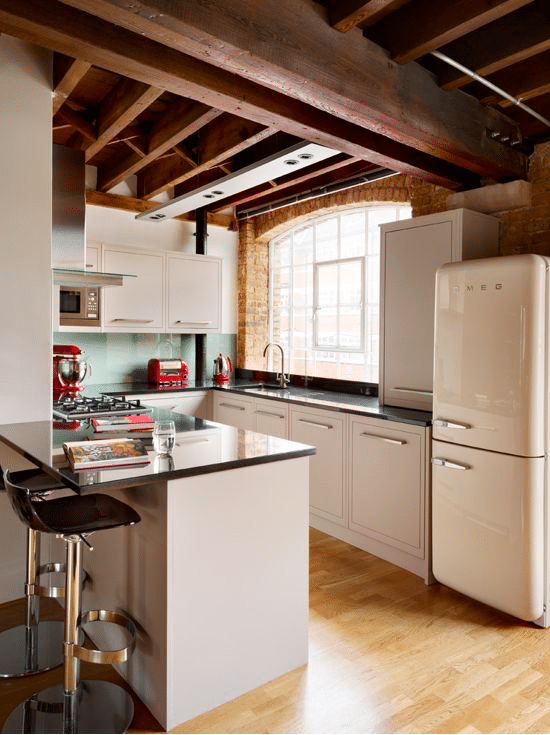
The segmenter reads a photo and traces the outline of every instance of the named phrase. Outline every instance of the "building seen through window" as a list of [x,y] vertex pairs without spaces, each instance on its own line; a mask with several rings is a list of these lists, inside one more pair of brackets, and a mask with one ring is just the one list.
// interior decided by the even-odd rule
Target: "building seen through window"
[[281,343],[289,360],[288,371],[294,374],[374,383],[378,383],[379,341],[379,260],[380,242],[379,225],[411,217],[411,208],[406,205],[381,206],[354,208],[318,217],[285,232],[272,240],[269,247],[269,321],[270,341]]

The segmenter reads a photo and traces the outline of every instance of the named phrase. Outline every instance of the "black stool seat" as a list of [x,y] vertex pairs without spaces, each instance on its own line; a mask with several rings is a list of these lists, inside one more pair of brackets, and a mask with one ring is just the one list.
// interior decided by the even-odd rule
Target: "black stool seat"
[[33,502],[33,511],[47,531],[60,534],[81,534],[114,528],[119,526],[135,524],[140,520],[140,516],[129,506],[107,495],[98,493],[80,496],[56,498],[43,502]]

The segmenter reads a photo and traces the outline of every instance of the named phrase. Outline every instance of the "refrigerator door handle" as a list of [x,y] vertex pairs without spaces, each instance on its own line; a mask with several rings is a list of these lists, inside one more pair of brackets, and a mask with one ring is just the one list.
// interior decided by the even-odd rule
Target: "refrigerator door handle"
[[433,425],[448,428],[452,428],[464,430],[472,428],[470,424],[463,423],[450,421],[450,420],[442,418],[438,418],[433,421]]
[[467,470],[472,468],[467,465],[460,464],[455,462],[452,462],[444,458],[438,457],[433,457],[431,461],[432,464],[444,467],[451,469],[462,470]]

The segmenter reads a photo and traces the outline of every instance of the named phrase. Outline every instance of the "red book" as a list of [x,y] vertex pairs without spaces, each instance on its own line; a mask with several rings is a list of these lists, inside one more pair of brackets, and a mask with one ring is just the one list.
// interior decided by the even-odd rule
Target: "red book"
[[152,431],[155,421],[150,415],[130,415],[128,416],[113,416],[104,419],[98,418],[92,418],[91,422],[95,432],[116,432]]

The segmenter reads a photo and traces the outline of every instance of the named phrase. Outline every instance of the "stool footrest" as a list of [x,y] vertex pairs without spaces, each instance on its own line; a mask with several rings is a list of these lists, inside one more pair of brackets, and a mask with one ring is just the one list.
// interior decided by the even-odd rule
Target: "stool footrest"
[[115,624],[125,629],[129,639],[128,645],[120,649],[103,651],[98,649],[90,649],[75,645],[65,643],[65,647],[71,649],[70,654],[82,660],[92,663],[103,664],[107,664],[122,663],[128,660],[135,647],[136,639],[136,629],[133,620],[127,615],[121,612],[110,611],[106,610],[91,610],[82,615],[80,625],[96,622],[106,622]]

